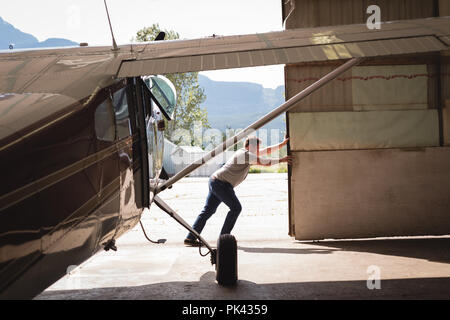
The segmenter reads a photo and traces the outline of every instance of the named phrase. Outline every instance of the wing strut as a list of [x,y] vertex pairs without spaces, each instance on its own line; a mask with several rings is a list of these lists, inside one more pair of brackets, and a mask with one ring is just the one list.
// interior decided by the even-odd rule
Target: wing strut
[[186,229],[190,232],[197,237],[197,239],[201,242],[212,252],[215,250],[208,244],[206,240],[202,238],[200,234],[199,234],[182,218],[166,203],[158,196],[154,196],[154,201],[159,208],[168,214]]
[[200,160],[196,161],[182,170],[170,179],[160,185],[156,191],[158,193],[168,188],[203,165],[210,160],[222,153],[226,150],[233,146],[246,137],[263,126],[289,110],[295,106],[300,101],[336,78],[353,67],[361,63],[364,58],[353,58],[323,77],[290,99],[280,106],[261,118],[233,137],[229,139],[206,155]]

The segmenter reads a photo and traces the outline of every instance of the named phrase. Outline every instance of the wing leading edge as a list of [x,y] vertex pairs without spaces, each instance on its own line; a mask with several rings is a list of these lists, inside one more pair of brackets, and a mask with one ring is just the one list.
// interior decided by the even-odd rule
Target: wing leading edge
[[369,30],[366,25],[351,25],[290,30],[262,34],[211,38],[196,40],[169,42],[162,44],[150,44],[139,47],[140,51],[135,60],[123,62],[118,74],[120,77],[137,76],[143,74],[167,74],[174,73],[260,66],[267,65],[336,60],[360,57],[370,57],[409,54],[441,51],[449,49],[450,17],[444,17],[383,23],[380,30]]

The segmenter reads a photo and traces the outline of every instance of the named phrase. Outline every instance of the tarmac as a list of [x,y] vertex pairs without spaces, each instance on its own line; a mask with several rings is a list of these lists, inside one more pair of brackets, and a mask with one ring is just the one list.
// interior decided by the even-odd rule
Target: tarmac
[[[183,241],[187,232],[166,214],[154,206],[144,213],[142,221],[149,236],[155,240],[163,238],[168,240],[165,244],[155,245],[146,240],[139,225],[117,241],[118,252],[100,252],[72,271],[38,296],[37,300],[270,300],[319,300],[323,299],[342,300],[379,299],[450,299],[450,236],[432,237],[410,237],[349,240],[297,241],[288,235],[288,183],[286,174],[252,174],[235,190],[244,208],[233,232],[238,241],[239,282],[235,287],[220,287],[215,280],[215,270],[208,257],[200,257],[198,248],[185,247]],[[162,198],[178,212],[188,223],[193,223],[204,204],[208,189],[208,178],[185,178],[170,189],[161,194]],[[211,218],[202,234],[211,245],[215,245],[228,209],[222,204],[216,214]],[[203,255],[208,251],[203,247]]]

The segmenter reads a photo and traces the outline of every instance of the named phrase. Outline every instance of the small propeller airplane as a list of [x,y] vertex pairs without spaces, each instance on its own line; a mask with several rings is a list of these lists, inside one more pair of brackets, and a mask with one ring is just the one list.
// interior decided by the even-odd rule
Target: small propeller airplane
[[[413,55],[443,51],[450,49],[450,17],[384,22],[380,29],[370,30],[363,24],[288,30],[250,35],[218,36],[194,40],[163,41],[164,33],[154,42],[139,44],[104,47],[83,46],[70,48],[31,50],[9,50],[0,52],[0,164],[2,180],[0,187],[0,299],[26,299],[33,298],[66,274],[67,267],[81,263],[102,250],[116,250],[115,241],[139,223],[144,209],[156,205],[197,237],[209,251],[219,285],[235,285],[238,278],[236,238],[229,235],[220,238],[215,249],[159,197],[160,193],[211,159],[296,105],[299,101],[353,67],[375,57]],[[171,120],[176,102],[176,93],[172,84],[162,75],[166,74],[283,64],[338,61],[340,66],[209,153],[202,160],[188,166],[171,178],[165,176],[162,161],[164,149],[164,119]]]

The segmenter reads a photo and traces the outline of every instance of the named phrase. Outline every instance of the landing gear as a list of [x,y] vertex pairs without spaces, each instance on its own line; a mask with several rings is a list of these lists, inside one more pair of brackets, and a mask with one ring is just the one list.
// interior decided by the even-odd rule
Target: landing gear
[[[207,247],[211,256],[211,263],[216,266],[216,279],[219,285],[228,286],[236,285],[238,278],[238,269],[237,260],[238,253],[237,246],[237,242],[234,236],[227,234],[220,237],[217,243],[217,249],[213,249],[204,239],[158,196],[154,196],[154,201],[157,206],[168,214],[190,232],[197,237],[198,240]],[[206,256],[206,254],[201,256]]]
[[231,235],[227,234],[220,237],[217,244],[216,263],[216,279],[219,285],[228,286],[232,286],[236,285],[238,278],[238,270],[237,247],[237,243],[235,238]]

